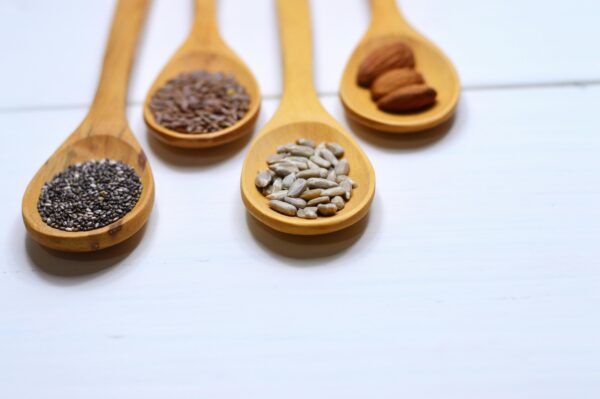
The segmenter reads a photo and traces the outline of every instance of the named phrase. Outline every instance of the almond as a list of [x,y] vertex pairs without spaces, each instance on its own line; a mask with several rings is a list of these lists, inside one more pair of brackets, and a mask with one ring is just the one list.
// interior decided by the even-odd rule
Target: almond
[[407,68],[402,68],[398,69],[393,69],[385,72],[375,79],[371,87],[371,96],[373,100],[376,100],[398,88],[414,84],[424,83],[422,75],[413,69]]
[[413,52],[407,45],[402,42],[394,42],[382,46],[374,50],[367,55],[359,66],[357,78],[357,82],[360,86],[369,87],[376,78],[384,72],[396,68],[411,68],[415,65]]
[[396,89],[378,100],[377,103],[378,108],[384,111],[396,112],[409,111],[413,111],[425,108],[434,104],[437,94],[435,90],[425,84],[415,84]]

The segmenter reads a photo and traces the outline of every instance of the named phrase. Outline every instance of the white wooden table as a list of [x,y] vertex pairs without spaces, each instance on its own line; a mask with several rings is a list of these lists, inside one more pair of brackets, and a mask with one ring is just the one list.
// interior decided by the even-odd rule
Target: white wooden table
[[[330,237],[298,238],[275,233],[254,222],[242,206],[237,182],[248,141],[211,151],[185,152],[169,150],[147,137],[139,106],[151,81],[185,35],[191,21],[190,0],[156,0],[152,7],[132,77],[128,112],[131,125],[153,165],[157,189],[157,203],[145,231],[126,244],[94,255],[76,256],[47,251],[26,237],[20,214],[20,197],[34,172],[83,117],[93,95],[112,10],[111,0],[0,0],[0,120],[2,125],[0,220],[0,398],[304,398],[541,398],[600,398],[600,84],[600,4],[597,0],[551,1],[401,0],[405,15],[449,54],[460,72],[465,90],[452,127],[412,138],[372,133],[349,126],[335,93],[344,63],[369,21],[365,0],[312,0],[316,85],[327,110],[354,132],[375,166],[379,185],[370,215],[364,223]],[[256,73],[265,97],[258,128],[273,114],[279,100],[281,72],[274,5],[271,0],[221,0],[219,17],[223,36]]]

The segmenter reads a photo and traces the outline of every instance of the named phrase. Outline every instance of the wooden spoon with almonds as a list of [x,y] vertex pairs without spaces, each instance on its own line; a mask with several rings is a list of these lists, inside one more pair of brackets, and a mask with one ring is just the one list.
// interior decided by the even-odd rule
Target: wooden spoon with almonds
[[[395,0],[369,0],[372,13],[370,26],[348,61],[340,83],[339,95],[348,117],[362,125],[377,130],[393,133],[407,133],[420,131],[432,128],[449,119],[455,111],[460,93],[460,83],[458,75],[452,63],[439,48],[413,28],[400,13]],[[380,110],[372,98],[369,90],[357,84],[357,75],[361,64],[365,58],[375,50],[395,42],[404,42],[414,52],[415,67],[425,80],[437,93],[436,103],[431,107],[417,112],[403,113],[391,113]],[[429,92],[422,95],[433,94]]]

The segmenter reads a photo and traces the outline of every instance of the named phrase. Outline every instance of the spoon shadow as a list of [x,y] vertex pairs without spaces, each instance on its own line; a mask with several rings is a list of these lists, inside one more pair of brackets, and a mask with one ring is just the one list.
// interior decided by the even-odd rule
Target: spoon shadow
[[301,236],[282,233],[270,228],[256,220],[250,213],[246,212],[246,222],[255,241],[270,254],[291,266],[304,267],[324,266],[332,260],[340,256],[354,245],[363,235],[369,223],[370,213],[353,225],[343,230],[319,236]]
[[[118,244],[102,250],[91,253],[71,253],[54,250],[39,244],[25,234],[25,250],[34,271],[43,279],[62,285],[74,285],[104,274],[126,260],[136,249],[147,233],[149,224],[155,225],[156,211],[147,224],[131,237]],[[66,277],[66,279],[58,279],[54,277]],[[85,279],[79,279],[75,277],[89,277]]]
[[455,115],[447,121],[433,128],[419,132],[404,134],[392,134],[371,129],[356,122],[346,116],[345,118],[348,125],[353,132],[362,139],[384,149],[400,150],[405,149],[409,150],[427,147],[434,145],[447,136],[455,123]]
[[247,146],[254,134],[254,132],[231,142],[216,147],[195,149],[186,149],[170,146],[163,143],[149,132],[147,132],[147,138],[149,146],[157,157],[166,163],[179,167],[187,168],[208,167],[222,162],[235,156]]

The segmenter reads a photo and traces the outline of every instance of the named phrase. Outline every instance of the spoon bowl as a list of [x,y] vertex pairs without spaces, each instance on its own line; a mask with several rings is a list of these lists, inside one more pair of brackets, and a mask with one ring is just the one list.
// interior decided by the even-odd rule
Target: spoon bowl
[[[81,252],[92,251],[111,246],[125,240],[130,237],[142,227],[148,218],[152,207],[154,196],[154,185],[152,173],[143,151],[125,140],[113,136],[100,134],[81,138],[77,135],[74,141],[66,143],[57,150],[38,171],[30,182],[24,195],[22,207],[25,224],[30,235],[34,240],[48,247],[59,250],[73,252]],[[134,168],[141,180],[143,187],[142,193],[135,207],[122,218],[115,222],[103,227],[89,231],[69,232],[53,228],[45,223],[37,210],[37,205],[40,193],[45,183],[51,181],[54,176],[64,170],[67,166],[91,160],[98,160],[107,158],[120,161]]]
[[[102,73],[94,101],[86,117],[79,127],[72,133],[35,174],[25,191],[22,202],[22,215],[27,231],[34,240],[45,246],[58,250],[70,252],[88,252],[106,248],[126,240],[139,230],[146,222],[152,209],[154,198],[154,183],[151,170],[144,153],[128,126],[125,115],[125,100],[130,68],[138,35],[148,7],[148,0],[120,0],[117,6],[105,55]],[[143,186],[141,195],[134,208],[120,219],[106,226],[87,231],[69,232],[51,227],[42,220],[37,207],[40,194],[44,184],[71,165],[91,160],[108,159],[120,161],[134,168],[141,180]]]
[[[367,157],[350,136],[338,126],[324,121],[302,121],[282,125],[278,125],[273,128],[264,129],[252,144],[242,169],[241,182],[242,198],[247,209],[254,217],[273,229],[290,234],[303,235],[313,235],[329,233],[343,229],[357,222],[366,215],[373,197],[375,186],[375,181],[373,169]],[[350,173],[351,177],[358,185],[345,207],[334,216],[310,220],[287,216],[277,213],[268,207],[268,201],[254,184],[254,179],[257,171],[266,169],[266,158],[275,152],[276,147],[286,142],[294,142],[299,138],[305,138],[313,140],[318,143],[323,141],[340,143],[345,149],[345,157],[351,166]]]
[[[143,112],[145,121],[151,134],[164,143],[173,146],[183,148],[208,148],[224,144],[240,138],[252,132],[260,109],[260,92],[258,84],[251,71],[239,57],[230,49],[219,35],[216,20],[216,7],[215,0],[196,0],[196,16],[193,28],[185,42],[171,58],[152,84],[145,99]],[[203,70],[214,72],[220,72],[233,75],[238,82],[245,88],[250,99],[249,109],[243,118],[230,127],[211,133],[184,133],[169,129],[157,123],[149,107],[152,97],[157,90],[170,80],[182,73]]]
[[[314,235],[330,233],[346,228],[357,222],[367,214],[374,195],[375,185],[375,175],[371,163],[356,141],[327,113],[320,103],[313,87],[312,79],[310,27],[308,5],[306,0],[277,0],[284,68],[284,93],[280,106],[273,117],[253,141],[244,162],[241,174],[241,193],[244,204],[252,216],[269,227],[285,233],[300,235]],[[267,168],[266,160],[269,155],[275,153],[278,146],[290,142],[294,142],[300,138],[308,138],[317,142],[336,142],[345,148],[344,157],[348,160],[350,167],[350,177],[359,185],[353,192],[352,197],[336,215],[309,220],[287,216],[278,213],[268,207],[269,200],[258,190],[254,183],[256,173]]]
[[[339,96],[348,117],[360,124],[372,129],[393,133],[407,133],[420,131],[432,128],[448,120],[454,114],[460,94],[460,83],[458,75],[452,63],[439,48],[409,25],[400,14],[394,0],[371,0],[372,18],[370,27],[352,54],[345,68],[340,85]],[[435,104],[427,109],[409,113],[389,113],[380,110],[371,98],[369,89],[358,86],[356,80],[359,66],[363,60],[372,50],[394,41],[402,41],[412,49],[416,60],[415,69],[422,74],[428,85],[434,88],[438,93]]]

